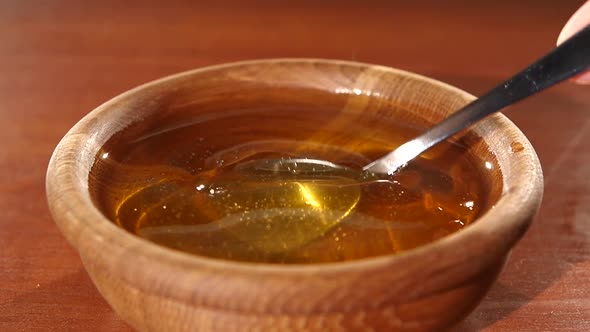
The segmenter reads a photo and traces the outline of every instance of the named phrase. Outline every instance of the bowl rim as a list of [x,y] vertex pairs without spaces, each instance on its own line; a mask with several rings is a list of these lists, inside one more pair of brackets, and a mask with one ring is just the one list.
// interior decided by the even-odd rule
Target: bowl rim
[[[475,124],[474,129],[484,125],[499,126],[525,146],[525,150],[513,156],[516,164],[528,166],[514,170],[517,181],[506,190],[492,208],[467,227],[436,241],[399,253],[340,262],[297,264],[282,264],[234,261],[190,254],[162,246],[129,233],[112,222],[91,202],[88,187],[88,169],[83,170],[75,154],[82,150],[85,137],[81,133],[88,127],[101,125],[94,120],[100,113],[116,106],[123,100],[133,96],[146,88],[169,83],[186,77],[209,71],[270,63],[318,63],[334,66],[343,65],[369,67],[388,72],[439,87],[455,94],[467,101],[474,100],[474,96],[460,89],[435,79],[399,69],[353,61],[312,58],[277,58],[233,62],[198,68],[167,76],[135,87],[107,101],[90,112],[71,128],[56,147],[49,162],[46,178],[46,192],[52,216],[70,243],[79,251],[89,237],[124,248],[125,253],[149,259],[161,267],[177,267],[181,269],[205,267],[216,270],[231,271],[256,275],[263,273],[274,275],[329,275],[362,269],[376,269],[413,260],[430,253],[451,251],[459,255],[458,260],[476,257],[480,252],[460,252],[463,243],[477,241],[483,241],[482,250],[494,250],[492,243],[502,241],[509,249],[520,239],[536,214],[542,198],[543,184],[543,175],[537,155],[527,138],[510,120],[498,112]],[[86,172],[86,185],[80,185],[76,175],[80,172]],[[502,219],[502,223],[494,222]]]

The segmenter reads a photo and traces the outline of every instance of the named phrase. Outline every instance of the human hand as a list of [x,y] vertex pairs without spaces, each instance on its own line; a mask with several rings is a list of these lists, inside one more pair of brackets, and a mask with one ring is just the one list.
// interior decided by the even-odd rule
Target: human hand
[[[562,30],[558,38],[557,44],[561,43],[586,26],[590,24],[590,1],[587,1],[570,19],[566,24]],[[586,84],[590,85],[590,72],[586,72],[575,77],[573,81],[580,84]]]

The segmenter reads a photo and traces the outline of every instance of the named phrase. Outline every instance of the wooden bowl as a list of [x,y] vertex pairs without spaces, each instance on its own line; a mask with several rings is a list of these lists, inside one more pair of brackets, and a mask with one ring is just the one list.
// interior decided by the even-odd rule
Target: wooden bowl
[[101,293],[118,314],[132,326],[141,331],[303,331],[374,330],[403,331],[436,331],[450,326],[466,316],[482,298],[501,270],[509,252],[526,230],[537,212],[542,196],[542,173],[537,156],[525,136],[503,115],[493,115],[473,127],[466,137],[470,145],[469,151],[483,160],[489,160],[489,171],[485,175],[486,184],[493,207],[474,223],[463,230],[427,245],[395,255],[376,257],[341,263],[299,265],[279,265],[233,262],[191,255],[165,248],[136,237],[113,224],[94,206],[89,193],[89,172],[99,149],[113,134],[138,121],[157,121],[158,117],[173,112],[197,112],[205,106],[230,100],[237,103],[263,100],[272,103],[340,105],[354,111],[370,110],[425,126],[443,118],[475,97],[443,83],[403,71],[372,65],[339,61],[304,59],[279,59],[237,63],[200,69],[165,78],[139,87],[114,98],[91,112],[70,130],[57,147],[51,159],[47,174],[47,195],[53,217],[67,239],[78,251],[88,273]]

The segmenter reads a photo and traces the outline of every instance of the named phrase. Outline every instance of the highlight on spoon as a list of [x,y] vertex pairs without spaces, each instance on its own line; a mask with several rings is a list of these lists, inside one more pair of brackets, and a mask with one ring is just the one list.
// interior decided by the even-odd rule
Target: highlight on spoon
[[234,169],[240,172],[254,172],[258,171],[274,173],[285,173],[300,174],[333,172],[335,170],[348,170],[348,168],[336,164],[329,161],[309,158],[292,158],[269,159],[256,159],[238,164]]
[[425,146],[420,139],[414,139],[403,144],[387,155],[363,167],[363,171],[369,171],[375,173],[392,175],[425,150]]

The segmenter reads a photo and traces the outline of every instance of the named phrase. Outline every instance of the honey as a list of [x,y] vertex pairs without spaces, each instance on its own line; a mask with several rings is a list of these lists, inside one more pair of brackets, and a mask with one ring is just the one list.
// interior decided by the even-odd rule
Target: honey
[[337,109],[299,109],[275,106],[267,108],[261,107],[202,114],[180,122],[164,121],[131,126],[112,137],[98,153],[90,175],[89,184],[95,204],[110,220],[131,233],[164,246],[197,255],[237,261],[296,264],[344,261],[398,253],[420,246],[461,230],[484,212],[486,197],[479,160],[474,159],[463,145],[445,142],[411,162],[397,173],[389,176],[370,174],[361,171],[362,166],[386,153],[417,134],[420,130],[370,112],[346,114]]

